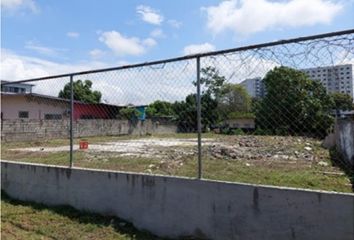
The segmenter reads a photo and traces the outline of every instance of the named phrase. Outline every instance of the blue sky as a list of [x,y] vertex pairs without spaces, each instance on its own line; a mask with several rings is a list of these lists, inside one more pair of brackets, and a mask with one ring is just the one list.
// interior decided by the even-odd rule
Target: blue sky
[[107,0],[103,1],[83,0],[60,1],[48,0],[1,0],[1,21],[1,78],[13,80],[55,74],[148,61],[179,56],[204,51],[217,50],[251,44],[354,28],[354,0],[237,0],[227,1],[209,0],[149,1],[135,0],[125,1]]

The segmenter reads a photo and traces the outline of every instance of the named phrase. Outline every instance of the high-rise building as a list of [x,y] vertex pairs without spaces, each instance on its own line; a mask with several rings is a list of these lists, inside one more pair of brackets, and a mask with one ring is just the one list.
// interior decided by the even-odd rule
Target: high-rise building
[[265,94],[265,89],[264,84],[261,77],[255,77],[257,78],[246,79],[240,83],[243,87],[244,86],[250,96],[259,98],[264,96]]
[[305,72],[309,77],[310,79],[320,81],[326,89],[328,93],[338,92],[348,94],[354,98],[353,74],[352,64],[347,64],[343,65],[339,65],[326,67],[318,67],[314,68],[302,69],[301,71]]

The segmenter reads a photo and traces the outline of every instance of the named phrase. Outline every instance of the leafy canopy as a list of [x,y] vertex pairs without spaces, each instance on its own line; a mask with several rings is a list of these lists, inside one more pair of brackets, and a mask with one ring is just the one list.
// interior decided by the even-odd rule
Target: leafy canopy
[[347,110],[351,110],[353,106],[353,98],[349,95],[344,93],[340,93],[336,92],[337,93],[332,93],[331,96],[333,99],[335,105],[335,109],[338,110],[343,110],[343,111]]
[[283,67],[277,67],[267,73],[263,81],[265,85],[267,93],[265,97],[256,104],[256,122],[259,127],[270,131],[274,134],[307,134],[319,137],[324,137],[333,123],[333,118],[330,113],[334,105],[333,99],[327,94],[325,89],[320,82],[316,81],[310,80],[305,73],[294,69],[282,66]]
[[173,104],[169,102],[157,100],[148,106],[146,110],[147,117],[170,117],[175,115],[174,111],[173,110]]
[[235,116],[248,115],[244,113],[249,113],[251,109],[252,98],[251,97],[243,86],[238,84],[232,84],[228,83],[223,86],[221,93],[221,95],[218,102],[218,109],[220,113],[220,115],[224,118],[232,118],[232,116]]
[[[100,103],[102,95],[101,92],[92,90],[92,83],[90,80],[80,81],[82,80],[78,80],[73,82],[73,90],[74,100],[81,101],[87,103]],[[70,99],[71,97],[71,88],[70,83],[67,83],[64,87],[59,93],[58,97],[63,98]]]

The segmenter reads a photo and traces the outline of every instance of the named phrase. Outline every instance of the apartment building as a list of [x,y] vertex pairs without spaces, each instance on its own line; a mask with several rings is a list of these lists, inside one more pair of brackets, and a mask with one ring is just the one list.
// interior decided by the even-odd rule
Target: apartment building
[[260,98],[264,96],[265,94],[265,89],[264,84],[261,77],[257,77],[257,78],[246,79],[240,83],[246,89],[248,93],[251,97],[255,97]]
[[353,74],[352,64],[344,64],[346,65],[341,65],[321,67],[302,69],[301,71],[305,72],[312,80],[320,81],[329,93],[337,92],[344,93],[348,94],[354,98]]

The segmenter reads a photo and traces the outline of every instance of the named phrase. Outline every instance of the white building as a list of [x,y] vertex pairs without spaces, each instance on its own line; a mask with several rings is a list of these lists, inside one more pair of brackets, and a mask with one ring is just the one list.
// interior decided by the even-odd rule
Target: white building
[[1,92],[10,93],[31,93],[32,91],[33,84],[21,83],[12,83],[8,81],[2,80],[1,81]]
[[265,89],[264,84],[261,77],[257,77],[257,78],[246,79],[240,83],[243,87],[244,86],[250,96],[259,98],[264,96],[265,94]]
[[325,67],[321,67],[304,69],[300,70],[304,72],[313,80],[320,81],[329,93],[337,92],[344,93],[348,94],[354,98],[353,74],[352,64],[348,64],[344,65],[340,65]]

